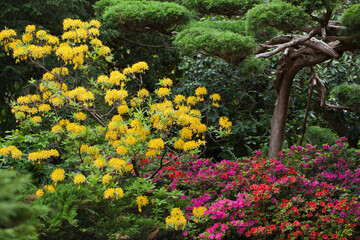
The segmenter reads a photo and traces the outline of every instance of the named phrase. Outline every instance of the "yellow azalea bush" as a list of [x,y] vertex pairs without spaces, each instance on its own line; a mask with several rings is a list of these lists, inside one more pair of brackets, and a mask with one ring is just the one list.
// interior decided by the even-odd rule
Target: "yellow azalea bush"
[[[48,180],[43,188],[36,191],[37,197],[45,197],[44,192],[56,193],[56,187],[59,183],[88,187],[96,193],[98,198],[110,202],[117,201],[128,195],[132,202],[129,206],[137,207],[141,213],[150,200],[154,203],[154,198],[145,190],[135,193],[128,193],[122,184],[129,179],[143,178],[151,179],[165,166],[174,161],[185,161],[186,157],[199,153],[202,146],[206,145],[205,136],[210,129],[206,124],[205,117],[201,110],[205,105],[219,107],[220,95],[216,93],[210,95],[205,87],[200,87],[195,90],[193,96],[176,95],[172,94],[173,81],[168,78],[161,79],[155,92],[151,93],[143,87],[141,75],[146,73],[149,68],[146,62],[140,62],[106,73],[101,71],[98,65],[105,61],[111,61],[111,50],[98,39],[100,22],[96,20],[86,22],[76,19],[65,19],[63,23],[63,34],[59,37],[52,35],[48,32],[33,25],[27,26],[23,35],[18,35],[14,30],[8,29],[0,32],[0,42],[7,54],[12,56],[17,62],[26,61],[39,67],[44,70],[43,78],[29,81],[37,89],[36,93],[18,97],[11,103],[12,111],[21,127],[30,132],[35,132],[50,139],[44,144],[34,144],[27,147],[6,143],[0,148],[0,156],[10,160],[6,164],[13,166],[22,161],[24,165],[28,164],[35,165],[37,171],[49,172]],[[185,226],[186,221],[180,209],[174,208],[165,223],[176,228]],[[221,117],[217,132],[221,137],[231,132],[231,124],[227,117]],[[169,162],[164,159],[170,152],[175,157]],[[57,59],[57,63],[52,67],[47,58]],[[127,85],[138,88],[135,92],[128,91]],[[199,213],[193,213],[201,219],[202,208]]]

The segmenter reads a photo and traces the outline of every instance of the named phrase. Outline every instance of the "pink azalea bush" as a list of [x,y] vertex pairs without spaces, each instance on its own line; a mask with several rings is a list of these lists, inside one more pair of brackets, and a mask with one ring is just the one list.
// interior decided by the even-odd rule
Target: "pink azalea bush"
[[[168,184],[170,188],[180,190],[187,194],[181,198],[188,200],[188,206],[183,210],[188,222],[183,232],[183,237],[187,239],[240,239],[244,238],[257,239],[360,239],[359,218],[360,220],[359,186],[360,176],[359,155],[351,159],[342,159],[346,146],[346,139],[342,138],[333,146],[324,145],[323,149],[318,149],[309,144],[305,147],[295,146],[279,154],[280,160],[265,158],[259,150],[256,155],[239,161],[228,161],[224,160],[218,163],[212,162],[208,159],[195,159],[182,164],[170,164],[159,171],[154,180],[158,184]],[[195,216],[194,210],[200,207],[206,207],[203,217]]]

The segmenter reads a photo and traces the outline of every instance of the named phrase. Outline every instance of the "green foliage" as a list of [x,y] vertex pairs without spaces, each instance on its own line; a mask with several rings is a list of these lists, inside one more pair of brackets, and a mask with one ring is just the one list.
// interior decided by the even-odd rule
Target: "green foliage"
[[102,19],[132,30],[155,30],[161,32],[170,32],[180,25],[185,24],[190,18],[190,12],[184,7],[175,3],[151,1],[121,1],[115,0],[111,1],[107,0],[108,1],[100,1],[94,5],[95,9],[102,15]]
[[360,89],[360,85],[358,84],[348,84],[344,83],[336,86],[331,90],[330,94],[330,98],[334,98],[335,101],[341,105],[342,105],[358,109],[360,108],[360,94],[359,96]]
[[246,35],[246,25],[245,21],[241,20],[231,21],[219,21],[206,20],[202,21],[193,21],[185,27],[187,28],[200,27],[207,28],[211,28],[217,30],[229,31],[242,35]]
[[[62,21],[66,18],[72,17],[74,18],[87,19],[93,15],[91,5],[96,0],[33,0],[29,1],[25,0],[13,0],[11,1],[0,1],[0,28],[3,29],[6,27],[18,30],[20,33],[28,24],[35,24],[44,29],[47,29],[55,35],[60,34],[62,29]],[[8,103],[13,97],[25,93],[23,92],[29,89],[25,87],[31,76],[36,79],[40,77],[39,70],[33,66],[22,63],[17,63],[10,57],[2,53],[0,55],[0,77],[1,81],[0,94],[0,136],[5,136],[5,131],[15,128],[16,124],[14,117],[11,114]]]
[[345,32],[348,34],[359,34],[360,32],[360,20],[359,16],[360,8],[360,4],[355,4],[345,10],[342,16],[341,21],[347,28]]
[[[51,209],[46,216],[43,216],[43,222],[44,226],[41,232],[46,235],[51,235],[56,232],[57,236],[57,239],[61,239],[61,236],[64,237],[71,232],[77,232],[76,227],[80,226],[79,225],[79,208],[88,208],[90,204],[94,202],[96,198],[92,191],[86,187],[78,188],[78,186],[71,184],[66,185],[60,185],[56,187],[56,193],[45,192],[44,196],[39,197],[35,200],[33,202],[34,205],[43,205],[47,206]],[[62,231],[58,230],[62,229]]]
[[331,129],[319,127],[317,126],[310,126],[306,131],[306,137],[310,140],[311,144],[315,145],[319,147],[322,147],[323,144],[327,144],[331,145],[335,144],[335,142],[338,137]]
[[247,10],[251,8],[256,4],[263,2],[262,0],[183,0],[183,5],[191,9],[194,9],[199,12],[203,14],[219,14],[229,16],[239,15],[243,15]]
[[248,36],[244,36],[230,31],[223,31],[206,26],[202,27],[195,27],[187,29],[177,34],[174,44],[179,48],[182,54],[187,55],[192,55],[202,51],[205,55],[216,56],[222,58],[229,62],[235,63],[239,63],[247,57],[252,54],[255,48],[255,42],[253,38]]
[[247,59],[241,63],[239,67],[227,63],[221,59],[210,57],[197,56],[195,57],[185,57],[182,63],[179,67],[183,73],[183,79],[178,83],[176,91],[180,93],[186,93],[199,86],[205,86],[209,91],[218,92],[221,96],[220,108],[205,109],[201,110],[208,113],[207,121],[212,124],[215,123],[218,116],[227,115],[231,119],[233,123],[231,135],[228,142],[215,142],[211,138],[207,139],[207,148],[204,156],[218,160],[227,159],[235,159],[239,157],[251,155],[252,152],[266,145],[268,140],[268,134],[272,108],[276,97],[276,93],[272,88],[272,74],[266,66],[266,61],[252,58]]
[[249,10],[246,15],[246,20],[249,32],[255,34],[256,38],[260,40],[263,40],[272,36],[276,34],[275,29],[286,32],[292,32],[296,30],[301,29],[304,25],[309,24],[310,16],[305,12],[303,8],[299,6],[295,6],[289,3],[281,2],[274,2],[266,4],[260,4]]
[[296,6],[302,6],[305,10],[306,12],[310,14],[314,12],[318,12],[320,10],[324,9],[328,10],[333,11],[339,6],[340,2],[339,0],[286,0],[284,1],[292,4]]
[[[37,239],[38,235],[35,231],[39,225],[38,217],[40,212],[40,206],[34,207],[17,200],[19,197],[19,193],[23,192],[26,188],[30,186],[30,175],[21,175],[14,171],[4,170],[0,169],[0,218],[0,239],[13,240],[22,240]],[[43,206],[41,210],[44,210]]]

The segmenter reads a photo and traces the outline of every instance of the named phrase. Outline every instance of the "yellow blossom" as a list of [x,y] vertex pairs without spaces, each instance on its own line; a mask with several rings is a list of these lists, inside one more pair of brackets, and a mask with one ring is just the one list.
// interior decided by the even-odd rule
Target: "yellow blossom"
[[27,25],[25,29],[25,32],[30,33],[34,32],[36,28],[35,25]]
[[157,95],[160,97],[168,96],[170,93],[170,89],[168,88],[159,88],[157,91]]
[[175,230],[178,230],[179,227],[182,226],[184,230],[187,221],[184,216],[182,210],[181,212],[180,208],[173,208],[170,214],[171,215],[167,217],[165,221],[166,221],[167,228],[170,225],[174,225]]
[[57,125],[53,126],[51,131],[54,133],[58,133],[62,131],[62,127],[60,125]]
[[202,218],[204,216],[206,209],[207,211],[206,207],[205,207],[199,206],[201,207],[194,207],[192,213],[193,213],[195,217],[194,221],[197,223],[197,221],[198,223],[197,218]]
[[195,94],[198,96],[206,95],[207,93],[207,91],[205,87],[199,87],[195,90]]
[[144,98],[149,96],[149,94],[148,90],[144,89],[142,89],[138,91],[137,96],[140,98]]
[[121,90],[111,89],[112,90],[108,90],[105,96],[105,101],[110,105],[117,101],[121,101],[125,99],[128,95],[128,92],[126,90],[122,89]]
[[133,63],[132,68],[131,66],[133,72],[142,73],[146,72],[143,70],[148,70],[149,68],[147,63],[145,62],[139,62],[134,64]]
[[120,155],[124,155],[128,153],[128,151],[126,147],[124,146],[118,146],[116,149],[116,153]]
[[178,104],[179,104],[185,100],[187,99],[182,95],[177,95],[174,100],[175,103]]
[[114,188],[111,188],[107,189],[104,193],[104,198],[106,199],[113,198],[115,193],[115,189]]
[[230,120],[226,117],[220,117],[219,122],[221,129],[224,128],[230,128],[232,125],[231,121],[228,121]]
[[74,115],[75,120],[80,121],[81,120],[85,120],[86,118],[86,114],[82,112],[75,113],[75,117]]
[[210,95],[210,99],[212,99],[214,101],[220,101],[221,98],[219,94],[215,93],[215,94]]
[[111,158],[109,161],[109,167],[114,168],[116,171],[120,171],[120,173],[123,167],[124,169],[125,163],[126,165],[125,161],[118,158]]
[[74,183],[77,184],[84,183],[86,179],[84,175],[82,174],[77,174],[74,178]]
[[123,104],[119,106],[118,107],[117,109],[119,114],[121,114],[119,115],[127,113],[129,109],[126,103],[124,104]]
[[96,159],[94,162],[94,166],[97,168],[102,168],[106,163],[104,160],[100,159]]
[[42,189],[38,189],[36,192],[36,194],[39,198],[40,197],[44,195],[44,191]]
[[59,156],[59,152],[57,150],[53,149],[49,150],[45,150],[38,152],[33,152],[28,155],[28,160],[33,162],[37,161],[40,162],[42,160],[49,159],[47,158],[53,157],[57,157]]
[[30,121],[35,124],[41,123],[42,121],[41,117],[39,116],[35,116],[31,118]]
[[165,78],[160,81],[160,85],[164,87],[168,87],[172,86],[173,83],[171,79],[167,78]]
[[45,185],[44,188],[46,191],[53,193],[55,193],[55,188],[51,185]]
[[148,144],[148,147],[153,149],[157,149],[164,148],[164,141],[160,138],[156,138],[158,139],[151,139]]
[[147,205],[149,201],[148,200],[147,196],[138,196],[136,199],[136,204],[137,202],[139,212],[142,212],[142,208],[141,210],[142,207]]
[[116,196],[122,198],[124,193],[123,192],[122,188],[115,188],[115,192]]
[[107,174],[102,177],[102,181],[103,185],[107,184],[108,183],[112,180],[112,177],[108,174]]
[[187,102],[188,105],[195,105],[197,102],[197,98],[193,96],[189,96],[191,97],[188,97]]
[[58,168],[52,172],[51,174],[51,178],[55,183],[56,186],[57,182],[62,181],[63,181],[65,177],[65,173],[64,169],[60,168]]
[[184,146],[184,142],[185,143],[181,138],[177,140],[174,142],[174,148],[177,149],[182,150]]
[[15,158],[20,159],[22,154],[22,152],[14,146],[11,145],[11,146],[0,148],[0,156],[4,156],[8,157],[7,156],[11,155],[12,158]]
[[48,104],[42,104],[38,107],[38,111],[41,112],[49,112],[51,110],[51,106]]

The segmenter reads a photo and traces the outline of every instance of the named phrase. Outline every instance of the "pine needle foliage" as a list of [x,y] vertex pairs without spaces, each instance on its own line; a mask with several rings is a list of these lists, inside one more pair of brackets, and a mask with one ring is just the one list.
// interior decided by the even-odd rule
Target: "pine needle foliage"
[[22,240],[37,239],[38,235],[36,231],[39,225],[39,221],[36,219],[39,214],[40,208],[32,206],[18,200],[19,195],[28,187],[30,186],[30,175],[20,175],[15,171],[4,170],[0,169],[0,233],[0,239],[13,240]]

